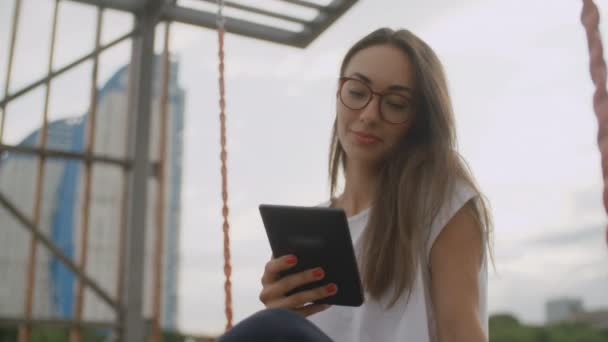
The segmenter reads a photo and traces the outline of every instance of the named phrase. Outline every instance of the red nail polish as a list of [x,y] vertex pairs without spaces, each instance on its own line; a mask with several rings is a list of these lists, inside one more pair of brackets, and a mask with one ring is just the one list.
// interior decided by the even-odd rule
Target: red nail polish
[[312,273],[315,278],[320,279],[324,276],[324,273],[322,269],[315,269]]
[[290,265],[293,265],[297,263],[297,258],[294,256],[290,256],[286,259],[286,263]]
[[325,287],[326,292],[330,294],[335,294],[333,293],[337,292],[337,286],[334,284],[330,284]]

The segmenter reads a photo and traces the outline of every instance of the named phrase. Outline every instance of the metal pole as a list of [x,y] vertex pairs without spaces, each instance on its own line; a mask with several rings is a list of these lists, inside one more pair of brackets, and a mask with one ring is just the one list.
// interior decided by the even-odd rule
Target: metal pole
[[73,0],[71,1],[79,2],[84,4],[106,8],[121,11],[131,12],[133,13],[139,11],[143,5],[143,1],[135,1],[113,0]]
[[[92,162],[85,162],[84,179],[84,189],[82,213],[82,229],[80,243],[81,252],[79,256],[79,268],[86,273],[86,268],[88,253],[88,247],[90,219],[90,211],[92,179]],[[90,103],[88,116],[86,150],[87,155],[93,153],[95,144],[96,123],[97,111],[97,86],[99,59],[99,55],[93,56],[93,64],[91,80],[90,99]],[[80,279],[77,283],[75,307],[75,319],[78,321],[82,319],[82,313],[84,305],[84,284]],[[97,6],[96,34],[95,39],[95,50],[99,50],[102,30],[103,14],[103,9]],[[80,342],[82,338],[80,328],[70,329],[71,341]]]
[[327,10],[328,9],[324,6],[316,3],[306,1],[298,0],[279,0],[281,1],[292,4],[317,10],[322,12]]
[[103,300],[111,307],[117,311],[120,305],[107,293],[91,278],[81,271],[75,263],[67,256],[44,234],[40,231],[39,227],[35,225],[14,205],[0,192],[0,205],[7,209],[10,214],[14,216],[21,225],[21,226],[25,228],[44,246],[59,260],[88,286]]
[[[237,34],[272,42],[303,47],[304,38],[312,32],[308,26],[304,26],[301,32],[294,32],[283,29],[261,24],[246,21],[238,18],[226,17],[226,32]],[[199,10],[183,7],[179,6],[169,6],[163,11],[161,19],[168,20],[213,29],[217,29],[216,14]]]
[[[227,8],[231,8],[265,16],[276,19],[284,20],[285,21],[300,24],[306,26],[309,22],[305,20],[292,16],[287,15],[262,9],[252,6],[245,5],[238,3],[230,1],[224,1],[224,6]],[[205,2],[215,4],[217,3],[217,0],[198,0]]]
[[[118,258],[117,273],[116,290],[117,298],[120,308],[124,308],[124,281],[125,261],[124,257],[126,245],[126,239],[128,219],[127,200],[129,197],[129,189],[128,185],[129,173],[129,169],[125,167],[122,173],[122,191],[120,201],[120,223],[118,229]],[[116,316],[117,324],[122,326],[124,322],[124,313],[122,309],[118,311]]]
[[169,125],[168,118],[168,100],[170,71],[169,50],[170,28],[170,22],[165,22],[164,47],[162,62],[162,71],[160,99],[159,138],[159,170],[157,179],[157,187],[158,191],[156,199],[156,237],[154,253],[154,280],[153,303],[153,321],[152,342],[161,342],[162,294],[163,280],[164,231],[165,215],[166,164],[167,130]]
[[133,154],[134,162],[132,172],[130,176],[130,190],[129,213],[125,255],[126,264],[124,278],[125,282],[124,307],[123,341],[134,342],[143,342],[145,338],[145,324],[142,310],[143,306],[143,285],[146,227],[147,189],[149,174],[150,108],[152,76],[154,71],[154,45],[155,29],[161,1],[151,1],[144,10],[136,15],[136,20],[139,33],[133,41],[133,46],[131,67],[136,68],[133,74],[135,78],[134,111],[129,115],[136,115],[136,123],[131,135],[135,141]]
[[[66,159],[109,164],[115,166],[120,166],[128,169],[132,166],[130,160],[116,158],[105,155],[99,155],[84,153],[74,152],[48,148],[42,149],[38,147],[15,145],[10,145],[0,144],[0,153],[6,151],[18,153],[27,154],[38,156],[43,156],[46,158],[50,158],[50,157]],[[152,167],[156,167],[154,164]]]
[[[11,42],[10,44],[7,64],[7,72],[5,80],[4,97],[6,99],[9,89],[12,71],[12,66],[14,55],[14,51],[19,20],[20,14],[21,0],[16,0],[14,9],[11,32]],[[2,103],[0,106],[0,113],[2,116],[0,120],[0,144],[2,143],[2,139],[6,117],[6,104]]]
[[137,27],[134,30],[119,37],[109,43],[102,46],[98,49],[81,57],[69,64],[61,68],[30,84],[11,94],[5,94],[3,99],[0,102],[0,107],[4,106],[13,100],[19,97],[41,85],[48,83],[49,80],[57,77],[58,76],[87,61],[93,57],[98,55],[104,51],[130,38],[136,34]]
[[[27,268],[26,289],[24,307],[24,315],[26,319],[31,319],[33,308],[33,295],[35,284],[37,246],[37,242],[35,237],[31,235],[30,242]],[[34,201],[34,216],[33,223],[36,228],[40,226],[42,199],[42,191],[44,187],[45,163],[47,159],[43,156],[39,156],[38,163],[36,183],[36,189]],[[48,110],[51,87],[50,80],[46,84],[46,88],[44,104],[43,123],[39,142],[42,149],[46,149],[48,133]],[[51,41],[48,62],[48,75],[52,72],[56,35],[59,0],[55,0],[53,14],[51,33]],[[28,342],[30,339],[30,326],[20,326],[19,331],[19,340],[22,342]]]
[[[117,299],[120,304],[121,308],[124,307],[124,291],[125,256],[127,233],[127,228],[129,218],[128,201],[130,197],[129,178],[129,172],[133,164],[129,167],[123,167],[122,171],[122,192],[120,201],[120,224],[118,228],[119,243],[118,244],[118,258],[116,287]],[[136,79],[135,75],[136,69],[133,63],[133,56],[131,56],[131,63],[128,68],[128,87],[127,106],[125,115],[126,121],[124,133],[125,137],[125,158],[129,159],[134,143],[130,138],[135,126],[136,122],[134,113],[135,109]],[[124,322],[124,312],[121,310],[116,318],[120,325]]]

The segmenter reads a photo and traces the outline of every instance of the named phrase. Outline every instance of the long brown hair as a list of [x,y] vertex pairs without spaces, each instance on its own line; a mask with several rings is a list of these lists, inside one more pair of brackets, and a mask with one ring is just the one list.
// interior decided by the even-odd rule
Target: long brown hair
[[[413,66],[418,95],[416,102],[416,116],[408,132],[381,167],[378,176],[378,186],[367,226],[362,236],[360,262],[363,285],[373,298],[379,298],[390,289],[395,289],[389,306],[394,305],[401,295],[406,292],[410,295],[421,254],[425,252],[425,244],[433,220],[454,189],[456,181],[463,182],[474,189],[479,194],[468,208],[481,227],[484,239],[489,250],[491,222],[486,198],[481,194],[466,163],[457,151],[457,146],[452,106],[442,65],[433,50],[424,42],[408,30],[396,30],[381,28],[369,34],[352,46],[343,59],[339,76],[343,76],[348,63],[356,53],[371,46],[388,44],[401,49],[409,58]],[[331,140],[329,160],[330,195],[335,198],[340,170],[344,170],[346,163],[345,152],[337,136],[337,123],[335,120]]]

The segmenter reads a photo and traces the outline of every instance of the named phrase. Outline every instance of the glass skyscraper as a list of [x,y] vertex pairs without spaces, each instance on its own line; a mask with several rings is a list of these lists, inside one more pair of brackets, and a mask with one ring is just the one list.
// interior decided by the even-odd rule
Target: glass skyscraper
[[[178,84],[179,63],[173,60],[170,65],[169,102],[166,160],[167,164],[164,212],[163,282],[162,287],[162,327],[176,330],[178,301],[177,294],[178,286],[180,214],[181,210],[182,140],[185,92]],[[117,288],[120,216],[122,190],[125,186],[121,168],[106,164],[94,163],[92,168],[91,199],[86,273],[111,295],[116,296]],[[82,211],[84,188],[84,166],[81,161],[48,158],[45,165],[45,175],[39,228],[67,255],[76,261],[81,249]],[[11,275],[0,281],[0,316],[19,316],[23,314],[27,263],[30,236],[7,211],[0,209],[0,274]],[[127,146],[126,136],[129,123],[127,112],[128,65],[117,71],[98,92],[97,116],[94,153],[115,157],[125,157]],[[38,249],[34,295],[34,317],[73,318],[77,277],[39,244]],[[37,157],[5,151],[0,157],[0,190],[23,212],[30,216],[33,210]],[[83,152],[85,144],[88,115],[49,122],[47,148]],[[149,183],[144,280],[144,313],[149,318],[152,313],[153,271],[155,229],[156,181],[151,177]],[[161,59],[157,57],[153,86],[150,155],[152,161],[158,160]],[[98,320],[114,320],[116,315],[91,291],[85,289],[83,319]],[[37,130],[21,141],[20,145],[33,146],[38,144],[41,131]]]

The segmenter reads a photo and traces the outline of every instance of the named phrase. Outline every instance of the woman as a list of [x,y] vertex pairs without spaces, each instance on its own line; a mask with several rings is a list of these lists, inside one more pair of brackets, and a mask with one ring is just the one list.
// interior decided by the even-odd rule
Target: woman
[[[365,291],[365,303],[360,307],[323,306],[309,303],[341,291],[333,284],[285,297],[289,290],[323,277],[323,269],[316,268],[279,279],[278,273],[297,264],[297,256],[290,255],[272,259],[267,263],[262,279],[260,299],[267,308],[283,308],[303,315],[328,337],[337,342],[378,341],[488,341],[486,252],[489,248],[490,221],[487,207],[466,165],[457,152],[453,113],[443,69],[436,55],[427,44],[407,30],[394,31],[384,28],[373,32],[355,44],[347,53],[341,65],[337,96],[337,108],[330,150],[330,164],[331,200],[323,205],[344,209],[347,215]],[[344,178],[344,191],[335,197],[340,171]]]

